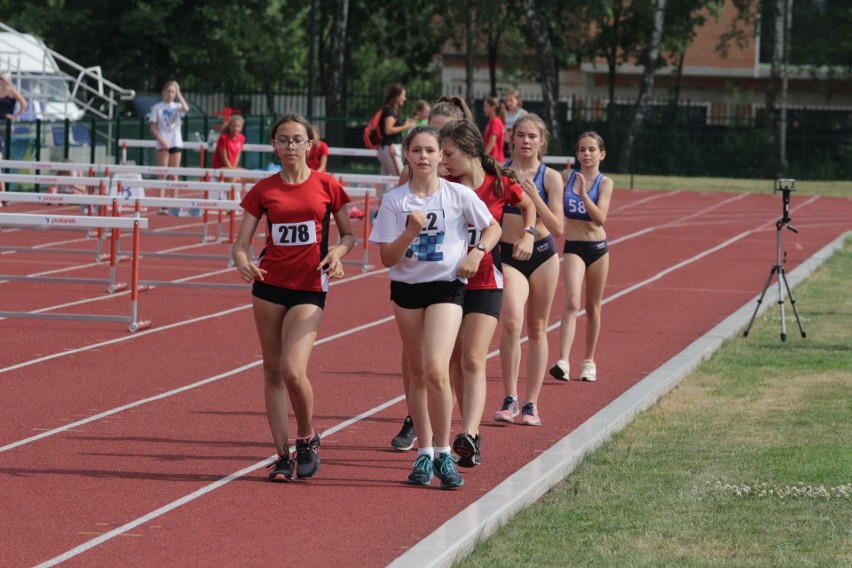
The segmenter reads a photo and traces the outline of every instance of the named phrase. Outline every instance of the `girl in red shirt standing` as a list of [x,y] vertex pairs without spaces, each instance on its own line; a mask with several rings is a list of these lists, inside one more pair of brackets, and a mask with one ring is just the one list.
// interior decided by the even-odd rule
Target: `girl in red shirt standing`
[[[306,154],[310,148],[310,123],[300,115],[293,113],[279,118],[271,127],[271,140],[275,155],[282,163],[281,171],[256,183],[241,202],[245,213],[232,253],[232,258],[243,280],[252,283],[253,311],[263,356],[264,390],[267,417],[278,458],[270,464],[272,481],[289,481],[295,472],[300,479],[316,475],[320,465],[319,454],[320,439],[313,429],[313,391],[307,376],[307,365],[320,325],[330,278],[341,278],[344,274],[341,260],[356,243],[346,205],[350,200],[337,179],[328,174],[314,171],[307,167]],[[250,259],[250,246],[259,222],[266,215],[266,245],[255,264]],[[297,429],[294,454],[290,456],[287,402],[288,393],[295,414]],[[329,247],[329,222],[332,214],[340,237],[337,246]]]
[[245,121],[241,115],[233,114],[222,129],[217,141],[212,161],[212,167],[215,169],[238,169],[241,153],[245,144],[245,137],[242,133]]
[[485,145],[484,150],[486,154],[493,156],[497,163],[502,164],[505,160],[504,151],[505,129],[505,109],[501,101],[496,96],[485,99],[483,108],[485,114],[489,120],[483,133],[483,137]]
[[312,124],[312,144],[310,150],[307,155],[307,161],[308,167],[314,170],[322,172],[327,171],[327,161],[330,153],[327,143],[321,140],[318,128]]
[[[453,449],[460,457],[458,466],[471,467],[480,464],[480,440],[479,427],[484,410],[486,391],[486,361],[489,347],[498,323],[502,302],[504,280],[499,247],[483,255],[476,273],[466,284],[463,308],[463,319],[450,364],[450,378],[462,415],[463,431],[454,438]],[[504,205],[508,204],[518,206],[525,224],[535,225],[536,211],[531,200],[522,190],[514,173],[508,169],[504,169],[490,156],[484,153],[482,136],[476,126],[468,121],[454,121],[445,125],[440,131],[443,155],[442,164],[446,172],[446,179],[470,187],[486,205],[498,224],[503,220]],[[520,260],[528,260],[532,253],[533,238],[524,232],[513,244],[512,256]],[[468,243],[471,250],[480,242],[480,236],[470,226]]]

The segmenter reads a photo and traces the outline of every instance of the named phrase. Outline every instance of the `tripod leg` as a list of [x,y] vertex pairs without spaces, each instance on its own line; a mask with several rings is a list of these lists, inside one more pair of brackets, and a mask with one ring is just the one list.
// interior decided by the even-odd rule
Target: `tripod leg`
[[782,277],[784,269],[783,265],[778,265],[778,277],[777,281],[778,293],[778,304],[780,309],[781,327],[781,332],[780,337],[782,342],[786,340],[786,321],[785,310],[784,289],[782,285]]
[[784,285],[786,288],[788,297],[789,297],[791,304],[800,332],[802,338],[807,338],[806,333],[796,307],[796,302],[793,295],[786,278],[786,273],[782,266],[779,272],[779,279],[783,279]]
[[750,321],[743,334],[743,337],[747,337],[753,324],[755,318],[766,293],[771,283],[773,276],[778,269],[777,265],[772,267],[772,268],[761,293],[757,301],[757,305],[750,320]]

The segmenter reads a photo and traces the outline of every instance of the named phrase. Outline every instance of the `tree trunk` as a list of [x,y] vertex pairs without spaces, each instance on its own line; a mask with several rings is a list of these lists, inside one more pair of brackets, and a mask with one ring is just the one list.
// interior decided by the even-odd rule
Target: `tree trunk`
[[[333,117],[343,117],[347,115],[344,96],[345,74],[345,57],[349,8],[349,0],[336,0],[331,37],[331,56],[328,65],[327,83],[326,87],[327,99],[326,115]],[[345,124],[341,121],[326,122],[326,139],[333,145],[344,145],[344,134]]]
[[475,9],[471,0],[466,1],[467,9],[467,14],[465,22],[465,99],[469,106],[473,108],[474,100],[474,78],[475,66],[474,66],[476,46],[475,19]]
[[653,25],[644,68],[642,81],[639,95],[631,113],[626,140],[619,151],[618,168],[619,172],[627,172],[630,167],[633,145],[640,129],[646,113],[648,104],[653,91],[656,64],[659,54],[665,16],[666,0],[657,0],[653,15]]
[[540,66],[540,80],[542,92],[544,109],[542,118],[550,131],[551,136],[550,153],[555,154],[561,153],[560,133],[556,107],[558,99],[558,70],[547,24],[540,10],[538,10],[536,0],[522,0],[522,6],[528,27],[528,36],[533,43],[539,58]]
[[612,148],[617,147],[614,143],[618,138],[615,125],[616,117],[615,84],[617,73],[618,55],[619,51],[618,46],[618,38],[622,6],[622,2],[615,2],[613,9],[612,41],[608,47],[606,56],[608,68],[608,95],[607,118],[607,137],[610,142]]
[[497,89],[497,73],[496,71],[498,60],[499,47],[501,38],[501,34],[488,34],[487,52],[489,73],[490,89],[490,96],[498,96]]
[[765,124],[766,140],[764,167],[764,176],[773,179],[777,177],[778,171],[777,162],[778,150],[778,129],[779,125],[778,114],[778,98],[781,87],[781,66],[783,55],[783,38],[784,34],[783,15],[785,0],[774,0],[773,5],[773,28],[774,32],[769,84],[766,93],[766,120]]
[[783,18],[784,22],[784,31],[782,41],[782,45],[783,55],[782,60],[781,83],[780,119],[778,127],[779,151],[779,163],[782,175],[786,172],[788,167],[787,152],[786,153],[787,130],[788,85],[789,81],[789,61],[791,41],[792,18],[793,14],[792,9],[792,0],[786,0],[785,2]]

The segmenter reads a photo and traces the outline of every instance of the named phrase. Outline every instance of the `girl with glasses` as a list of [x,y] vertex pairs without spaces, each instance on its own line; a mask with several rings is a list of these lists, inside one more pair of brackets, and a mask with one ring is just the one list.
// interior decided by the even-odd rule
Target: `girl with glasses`
[[[306,153],[310,147],[311,126],[303,116],[293,113],[279,118],[271,127],[271,138],[275,155],[282,165],[281,171],[256,183],[241,202],[245,214],[232,253],[233,260],[243,280],[252,284],[253,312],[263,356],[264,390],[267,417],[278,458],[270,466],[269,480],[288,481],[294,477],[309,478],[316,474],[320,466],[319,452],[320,440],[313,427],[313,390],[307,376],[308,361],[317,335],[324,308],[330,278],[341,278],[344,274],[341,260],[356,243],[346,205],[351,200],[335,177],[312,170],[306,164]],[[256,262],[250,261],[250,247],[259,222],[266,215],[267,243]],[[294,411],[297,427],[294,455],[289,455],[288,394]],[[339,238],[337,246],[331,246],[330,221],[333,215]]]

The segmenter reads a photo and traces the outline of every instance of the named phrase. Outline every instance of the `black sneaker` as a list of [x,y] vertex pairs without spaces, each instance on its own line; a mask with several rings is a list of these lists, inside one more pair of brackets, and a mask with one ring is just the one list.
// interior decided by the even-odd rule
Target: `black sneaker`
[[269,481],[284,482],[291,481],[293,473],[293,464],[289,454],[279,455],[278,460],[277,460],[266,467],[272,470],[268,476]]
[[417,437],[411,416],[407,416],[399,433],[391,440],[391,447],[400,451],[406,451],[412,449],[416,443]]
[[297,474],[299,478],[309,478],[315,475],[320,467],[320,459],[318,453],[320,445],[320,437],[315,433],[311,439],[296,439],[296,450],[294,454]]
[[476,447],[475,453],[473,457],[473,461],[475,465],[479,465],[481,462],[481,452],[480,454],[481,438],[479,433],[474,438],[475,449]]
[[433,464],[434,473],[441,481],[440,487],[443,489],[452,489],[463,486],[464,482],[456,467],[456,463],[450,453],[443,453],[434,459]]
[[455,437],[452,448],[459,457],[457,462],[458,466],[466,468],[471,468],[479,463],[479,435],[475,438],[466,433],[460,433]]

